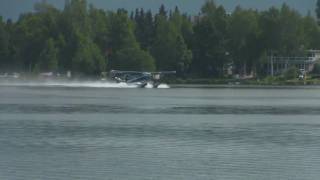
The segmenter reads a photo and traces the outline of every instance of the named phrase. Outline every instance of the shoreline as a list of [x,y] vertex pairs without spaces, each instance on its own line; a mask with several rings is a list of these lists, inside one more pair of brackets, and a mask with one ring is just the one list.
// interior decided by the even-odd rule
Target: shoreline
[[320,90],[320,84],[318,85],[270,85],[246,85],[242,84],[237,85],[225,84],[169,84],[170,88],[192,88],[215,89],[317,89],[319,88]]
[[[320,89],[320,84],[304,84],[302,80],[302,82],[293,84],[277,83],[278,84],[272,83],[268,83],[270,84],[264,83],[264,84],[256,82],[257,83],[240,83],[242,82],[236,83],[221,83],[217,84],[209,83],[182,83],[166,82],[162,83],[162,84],[175,89],[184,88],[189,89],[187,88],[214,89],[257,89]],[[84,87],[93,88],[133,88],[135,87],[122,83],[117,83],[112,81],[90,80],[41,80],[43,81],[35,80],[19,81],[0,81],[0,87],[55,87],[86,88]]]

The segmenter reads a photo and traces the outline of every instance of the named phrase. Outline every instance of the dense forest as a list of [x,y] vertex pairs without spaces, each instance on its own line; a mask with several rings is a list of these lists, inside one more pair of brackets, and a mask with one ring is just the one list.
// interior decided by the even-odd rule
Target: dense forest
[[[26,72],[30,73],[47,72],[65,72],[69,70],[82,75],[98,75],[111,69],[144,71],[167,70],[176,70],[181,77],[224,77],[223,69],[228,65],[233,64],[235,72],[242,74],[254,72],[261,76],[266,74],[265,68],[268,54],[275,53],[281,55],[301,55],[308,49],[320,49],[320,30],[317,20],[310,13],[304,17],[295,10],[284,4],[280,8],[272,7],[264,11],[259,11],[252,9],[245,9],[239,6],[235,8],[232,13],[228,13],[223,6],[219,6],[212,0],[207,1],[202,7],[201,11],[198,15],[192,16],[180,12],[179,8],[168,10],[162,5],[157,13],[142,9],[138,9],[133,12],[129,12],[124,9],[119,9],[115,12],[102,10],[90,5],[84,0],[66,0],[63,10],[58,9],[44,1],[34,5],[34,11],[21,15],[17,21],[5,20],[0,16],[0,72]],[[320,0],[315,9],[320,18]]]

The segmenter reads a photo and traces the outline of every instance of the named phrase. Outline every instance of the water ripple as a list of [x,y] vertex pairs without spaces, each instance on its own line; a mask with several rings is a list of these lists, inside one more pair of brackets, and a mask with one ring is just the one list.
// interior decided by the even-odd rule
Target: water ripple
[[19,113],[28,114],[43,113],[47,114],[54,113],[83,113],[87,114],[94,113],[108,113],[139,114],[205,114],[262,114],[285,115],[301,115],[305,114],[312,115],[320,115],[320,107],[316,106],[311,107],[301,106],[259,106],[245,105],[241,106],[229,105],[219,105],[197,106],[189,106],[155,107],[136,106],[106,105],[80,104],[57,105],[37,104],[0,104],[0,113]]

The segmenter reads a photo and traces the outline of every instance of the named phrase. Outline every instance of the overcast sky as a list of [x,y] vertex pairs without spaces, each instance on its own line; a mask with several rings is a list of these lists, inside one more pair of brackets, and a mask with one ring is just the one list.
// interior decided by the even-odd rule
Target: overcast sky
[[[124,8],[130,10],[141,7],[155,11],[158,9],[161,4],[165,4],[165,6],[169,8],[173,8],[177,5],[182,11],[190,14],[194,14],[198,13],[205,0],[86,0],[90,3],[94,4],[96,7],[101,8],[108,10],[111,10],[119,8]],[[314,12],[315,6],[317,0],[216,0],[217,4],[222,4],[230,13],[234,8],[235,6],[240,5],[243,7],[248,8],[266,9],[272,6],[281,6],[281,4],[285,2],[305,15],[309,11]],[[42,0],[0,0],[0,15],[7,19],[8,18],[17,19],[21,13],[28,12],[33,10],[33,4]],[[46,0],[57,7],[61,9],[64,5],[64,0]]]

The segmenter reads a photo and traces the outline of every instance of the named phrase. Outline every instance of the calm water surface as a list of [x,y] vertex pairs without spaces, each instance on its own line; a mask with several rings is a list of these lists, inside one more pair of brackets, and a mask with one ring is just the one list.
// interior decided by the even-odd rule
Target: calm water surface
[[290,88],[264,89],[182,89],[132,89],[40,87],[12,87],[0,86],[0,180],[49,180],[64,179],[68,180],[141,179],[240,179],[244,180],[257,179],[261,180],[278,179],[298,180],[303,179],[320,179],[320,88],[294,89]]

